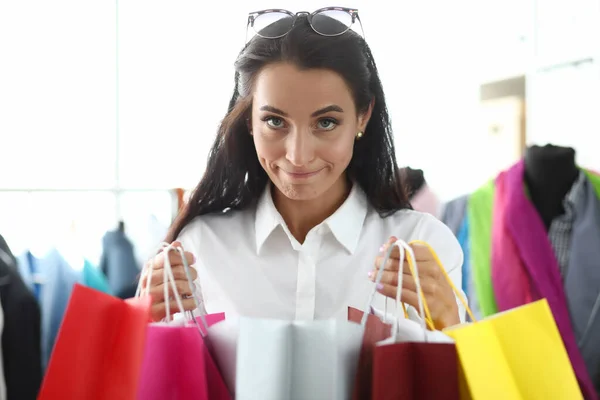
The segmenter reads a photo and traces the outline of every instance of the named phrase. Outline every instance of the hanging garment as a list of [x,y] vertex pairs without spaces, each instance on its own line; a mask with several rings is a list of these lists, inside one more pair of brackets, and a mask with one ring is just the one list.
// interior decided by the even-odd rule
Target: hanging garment
[[6,399],[36,400],[41,383],[42,375],[40,308],[35,298],[23,282],[16,268],[16,264],[10,265],[3,261],[11,254],[10,260],[13,254],[0,248],[0,253],[7,256],[0,258],[0,301],[2,308],[4,326],[2,333],[1,347],[4,377],[6,388]]
[[413,208],[417,211],[428,213],[438,218],[440,214],[440,203],[439,199],[435,193],[431,189],[428,184],[424,184],[413,196],[410,201]]
[[103,249],[100,264],[100,268],[107,278],[112,292],[116,294],[119,293],[135,284],[140,273],[136,259],[133,245],[124,232],[119,230],[107,232],[103,238]]
[[7,265],[11,266],[12,268],[16,267],[16,258],[11,251],[7,243],[2,235],[0,235],[0,261],[2,261]]
[[493,212],[494,182],[490,181],[476,191],[469,197],[467,211],[467,215],[469,223],[470,258],[470,269],[471,273],[469,279],[474,283],[471,288],[469,302],[474,301],[480,311],[481,316],[485,317],[497,313],[497,307],[495,298],[493,292],[490,273],[491,267],[491,237]]
[[575,217],[571,234],[570,251],[568,257],[568,266],[565,271],[564,284],[571,319],[576,338],[589,372],[594,382],[596,390],[600,394],[600,347],[597,342],[600,337],[600,263],[599,259],[600,228],[600,177],[591,173],[586,173],[582,196],[580,196],[575,204]]
[[456,235],[462,250],[464,259],[463,258],[462,275],[462,288],[464,293],[469,297],[469,287],[468,283],[471,272],[470,271],[470,261],[469,230],[468,219],[464,218],[463,222],[460,227]]
[[467,211],[467,204],[469,200],[470,195],[463,195],[443,205],[441,215],[441,219],[452,231],[456,236],[460,229]]
[[[509,310],[531,302],[535,299],[540,299],[539,293],[532,288],[524,263],[519,254],[519,248],[510,229],[511,225],[510,221],[511,217],[509,201],[514,194],[512,187],[507,188],[507,173],[503,172],[497,178],[495,182],[494,207],[492,226],[491,271],[492,286],[497,307],[501,311]],[[521,186],[516,190],[523,191]]]
[[102,271],[97,267],[92,264],[89,260],[85,259],[84,262],[83,275],[83,279],[84,285],[95,289],[108,294],[112,294],[112,292],[106,277]]
[[[4,367],[3,368],[4,363],[2,349],[0,346],[0,400],[6,400],[6,384],[5,380]],[[1,307],[1,299],[0,301],[0,335],[2,335],[4,331],[4,315],[3,311]]]
[[28,251],[18,258],[20,274],[24,282],[34,294],[40,304],[42,319],[41,323],[42,339],[41,343],[42,353],[42,367],[45,369],[50,356],[74,283],[82,283],[82,275],[74,270],[70,266],[56,249],[52,249],[42,258],[37,258]]
[[405,167],[400,169],[399,173],[403,180],[405,184],[405,188],[410,201],[412,201],[414,194],[420,190],[426,183],[423,170],[419,169],[414,169],[409,167]]
[[[582,389],[587,398],[596,398],[590,375],[597,376],[600,358],[597,350],[588,348],[575,336],[577,312],[568,310],[581,310],[583,331],[595,323],[596,316],[594,310],[600,289],[600,277],[597,264],[589,265],[600,258],[600,247],[592,241],[596,236],[600,241],[600,220],[595,221],[594,216],[596,208],[600,217],[600,203],[596,194],[595,185],[600,189],[600,181],[591,174],[585,173],[583,184],[592,193],[590,202],[578,201],[574,211],[575,219],[572,231],[581,231],[581,223],[587,223],[586,233],[591,240],[570,238],[569,262],[564,287],[559,263],[548,234],[553,235],[552,224],[548,233],[539,214],[527,196],[524,181],[524,162],[521,161],[498,177],[495,182],[490,182],[472,195],[469,202],[469,214],[472,270],[479,304],[485,316],[542,298],[547,298]],[[577,282],[581,287],[568,286],[569,281]],[[583,221],[583,215],[590,217]],[[585,256],[587,263],[581,261]]]

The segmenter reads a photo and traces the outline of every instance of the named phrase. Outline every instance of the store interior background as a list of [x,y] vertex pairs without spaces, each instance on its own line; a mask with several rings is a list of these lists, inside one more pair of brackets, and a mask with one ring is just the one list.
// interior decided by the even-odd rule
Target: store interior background
[[366,37],[379,68],[391,114],[400,166],[423,169],[427,182],[443,202],[470,192],[519,159],[527,146],[551,144],[574,147],[579,165],[600,171],[597,151],[600,140],[600,0],[480,0],[393,2],[356,0],[332,4],[314,1],[267,1],[208,2],[185,0],[129,0],[105,1],[57,0],[1,0],[0,11],[0,232],[16,255],[28,250],[38,254],[57,246],[76,269],[82,257],[98,264],[104,234],[123,221],[141,265],[161,240],[178,207],[178,188],[190,191],[201,178],[218,123],[224,115],[233,87],[233,63],[244,42],[248,11],[274,7],[300,11],[334,5],[358,7]]

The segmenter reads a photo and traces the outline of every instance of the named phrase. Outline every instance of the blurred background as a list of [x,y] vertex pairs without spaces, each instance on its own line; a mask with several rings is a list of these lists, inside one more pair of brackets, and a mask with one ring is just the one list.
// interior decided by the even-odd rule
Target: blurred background
[[[36,255],[59,246],[77,269],[83,258],[95,265],[101,262],[103,234],[121,225],[134,246],[137,263],[146,258],[161,239],[187,191],[193,188],[203,174],[207,153],[233,90],[233,61],[244,44],[247,12],[272,7],[309,11],[331,4],[320,1],[253,1],[205,2],[186,0],[128,0],[106,1],[57,0],[0,0],[0,232],[16,255],[29,251]],[[600,158],[596,156],[600,118],[600,0],[508,0],[391,2],[355,0],[334,5],[358,7],[367,40],[373,51],[387,95],[400,165],[422,170],[431,190],[444,202],[471,191],[520,158],[528,145],[549,143],[575,148],[579,165],[600,171]]]
[[[574,148],[578,165],[599,172],[600,94],[600,0],[506,0],[340,1],[335,4],[320,1],[258,0],[205,2],[197,0],[0,0],[0,236],[0,293],[5,318],[3,349],[9,398],[34,398],[39,384],[39,353],[30,356],[31,364],[18,374],[7,364],[24,365],[24,349],[39,346],[39,337],[29,337],[30,347],[23,343],[25,331],[40,336],[38,301],[42,317],[41,361],[45,368],[73,283],[77,281],[123,298],[132,296],[140,266],[154,251],[186,197],[203,175],[207,154],[233,90],[235,57],[245,44],[247,13],[267,8],[312,11],[328,5],[358,7],[366,37],[378,65],[392,119],[400,167],[408,167],[415,190],[427,183],[430,199],[417,208],[436,213],[444,203],[471,192],[523,157],[528,146],[552,144]],[[14,298],[7,300],[10,287],[29,298],[29,306]],[[14,388],[31,389],[31,394],[15,394]],[[413,197],[414,207],[424,199]]]

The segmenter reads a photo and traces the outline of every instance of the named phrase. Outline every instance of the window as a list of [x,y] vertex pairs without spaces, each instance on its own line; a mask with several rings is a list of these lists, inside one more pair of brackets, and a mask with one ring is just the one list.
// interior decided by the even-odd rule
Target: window
[[0,110],[0,135],[3,141],[0,162],[0,188],[105,188],[114,185],[115,171],[115,11],[115,2],[85,2],[74,0],[51,1],[0,1]]
[[125,227],[125,232],[134,245],[135,252],[140,264],[156,253],[157,247],[164,239],[173,217],[176,211],[177,203],[177,197],[173,192],[165,191],[141,191],[139,192],[126,192],[120,195],[120,211]]
[[15,255],[20,254],[26,250],[42,255],[50,248],[59,248],[72,262],[73,267],[81,266],[80,262],[73,260],[85,257],[94,263],[98,262],[101,253],[102,237],[106,231],[115,227],[115,196],[109,192],[17,192],[13,193],[3,193],[0,197],[0,224],[3,229],[2,233]]

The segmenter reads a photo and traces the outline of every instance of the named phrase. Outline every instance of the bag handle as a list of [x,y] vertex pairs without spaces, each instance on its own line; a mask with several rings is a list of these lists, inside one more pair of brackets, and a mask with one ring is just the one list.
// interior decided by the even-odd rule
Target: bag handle
[[[437,265],[440,269],[444,277],[463,306],[473,322],[478,322],[460,290],[458,290],[452,281],[437,254],[430,244],[421,240],[414,240],[408,243],[411,244],[418,244],[427,247]],[[419,295],[422,299],[424,305],[427,324],[431,330],[436,330],[435,326],[432,319],[424,294],[420,290]],[[407,310],[402,302],[402,307],[404,311],[407,315]]]
[[[196,295],[194,288],[195,286],[191,276],[190,267],[185,256],[185,252],[181,246],[174,246],[168,243],[164,242],[158,246],[157,255],[161,253],[168,253],[173,250],[180,254],[186,277],[190,286],[196,309],[203,310],[200,306],[202,302]],[[205,332],[199,327],[192,311],[185,312],[183,309],[181,298],[176,288],[168,254],[165,254],[165,268],[163,279],[165,290],[165,299],[168,299],[168,279],[172,278],[172,282],[175,300],[178,301],[178,306],[182,314],[186,315],[189,321],[193,322],[197,327],[202,337],[205,337]],[[142,294],[142,284],[143,274],[140,279],[136,291],[135,297],[139,297],[142,295],[149,295],[151,279],[154,268],[153,257],[149,262],[149,266],[145,264],[144,271],[146,274],[146,289]],[[208,325],[204,313],[200,311],[200,318],[206,332],[208,332]],[[170,317],[170,305],[167,300],[165,303],[167,310],[167,321]],[[168,265],[170,273],[166,271]]]
[[[206,332],[208,332],[208,324],[205,317],[205,312],[201,312],[205,308],[199,306],[203,303],[203,299],[198,299],[195,293],[195,285],[191,276],[190,267],[187,261],[185,256],[185,252],[181,246],[174,247],[179,253],[181,255],[185,273],[189,285],[192,292],[191,296],[194,301],[196,309],[201,311],[199,316]],[[192,311],[189,311],[189,315],[191,319],[197,327],[202,337],[206,337],[204,333],[199,327]]]
[[166,311],[166,322],[170,321],[171,317],[170,312],[169,289],[169,283],[171,284],[171,288],[173,292],[173,296],[175,300],[180,312],[184,315],[186,315],[185,308],[184,310],[182,299],[178,291],[173,273],[172,268],[168,254],[169,252],[173,251],[177,252],[177,248],[171,245],[169,245],[163,248],[163,253],[165,253],[164,261],[163,274],[163,283],[164,295]]
[[[387,248],[385,255],[379,266],[373,289],[370,296],[361,321],[361,326],[365,328],[368,317],[368,311],[371,307],[376,292],[376,287],[381,281],[385,265],[390,258],[392,252],[395,247],[399,248],[400,255],[399,259],[403,260],[407,252],[407,259],[411,272],[415,277],[415,282],[418,292],[422,293],[420,282],[418,275],[418,267],[414,261],[415,259],[414,253],[408,244],[402,240],[398,239]],[[403,276],[404,262],[399,262],[398,283],[396,297],[396,321],[392,328],[392,336],[396,337],[399,329],[398,325],[401,319],[398,314],[402,308],[406,319],[407,313],[401,301],[402,282]],[[421,317],[421,324],[424,331],[427,330],[425,317],[423,296],[418,296],[419,310]]]

